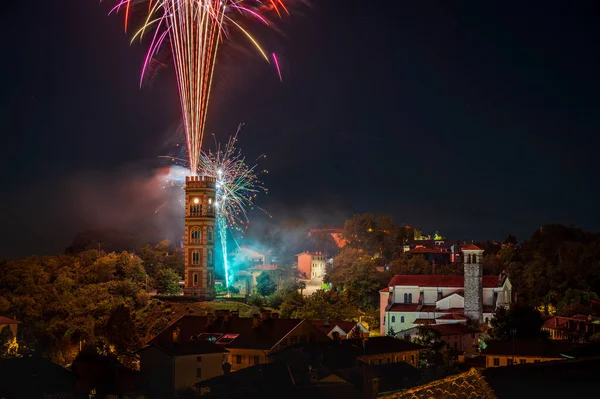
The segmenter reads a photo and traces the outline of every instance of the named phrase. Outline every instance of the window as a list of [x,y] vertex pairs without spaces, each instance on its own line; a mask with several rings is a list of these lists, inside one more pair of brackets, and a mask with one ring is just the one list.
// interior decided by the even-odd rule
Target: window
[[406,293],[404,293],[404,303],[408,303],[408,294]]
[[259,365],[259,356],[253,356],[253,364],[257,365],[258,363]]
[[202,357],[201,356],[197,356],[197,362],[201,362]]
[[214,238],[213,237],[214,232],[212,227],[209,226],[207,230],[208,241],[213,241]]
[[405,320],[404,316],[401,316],[400,321],[402,323],[406,322],[405,321]]
[[399,362],[399,358],[397,355],[395,358],[395,362]]
[[241,364],[242,362],[242,356],[240,355],[236,355],[236,364]]
[[519,364],[525,364],[527,363],[526,359],[519,359]]
[[411,364],[414,364],[415,362],[415,355],[411,355]]
[[403,361],[406,362],[407,358],[405,354],[403,357]]
[[395,324],[395,316],[392,316],[391,320],[393,324],[394,322]]
[[500,364],[500,359],[498,358],[493,358],[493,365],[495,366],[499,366]]
[[196,251],[192,251],[192,261],[191,263],[196,265],[200,263],[200,256],[199,251],[195,250]]
[[200,230],[200,227],[194,227],[191,229],[190,236],[190,241],[193,243],[200,243],[202,238],[202,234]]
[[199,202],[199,199],[195,197],[190,206],[190,215],[193,216],[201,216],[202,214],[202,206]]
[[213,212],[213,208],[212,204],[208,204],[207,207],[207,212],[208,214],[212,214]]
[[412,293],[409,293],[408,296],[408,303],[413,303],[412,300]]
[[209,266],[212,266],[213,260],[213,251],[209,249],[207,252],[207,261]]
[[193,276],[193,285],[196,286],[198,285],[198,274],[194,273]]
[[514,365],[513,364],[513,359],[508,359],[507,361],[507,365],[510,366]]
[[541,360],[538,359],[534,360],[534,363],[540,363],[540,361]]
[[196,373],[196,378],[202,378],[202,375],[201,368],[197,368]]

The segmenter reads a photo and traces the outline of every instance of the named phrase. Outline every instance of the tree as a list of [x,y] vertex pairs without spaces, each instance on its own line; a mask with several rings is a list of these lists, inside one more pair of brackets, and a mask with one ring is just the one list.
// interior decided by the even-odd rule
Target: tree
[[169,268],[165,268],[157,271],[154,278],[154,285],[157,291],[162,294],[175,295],[179,294],[181,290],[179,286],[180,276],[173,270]]
[[412,341],[415,343],[424,346],[433,350],[440,350],[443,345],[441,338],[441,332],[428,326],[424,325],[419,325],[417,328],[416,334]]
[[547,334],[541,331],[543,320],[539,311],[532,307],[518,303],[514,303],[508,310],[503,307],[498,308],[495,312],[494,316],[490,322],[491,326],[490,336],[494,339],[501,340],[505,340],[512,339],[514,331],[516,339],[527,339],[546,338]]
[[403,237],[393,220],[390,216],[386,216],[376,217],[370,214],[365,214],[361,215],[354,215],[352,219],[345,222],[344,235],[348,242],[348,246],[359,250],[372,257],[380,257],[385,261],[389,261],[397,251],[399,243],[403,241]]
[[257,283],[256,287],[258,292],[263,296],[268,296],[275,292],[277,288],[276,284],[271,278],[269,273],[263,271],[256,279]]
[[302,307],[297,310],[297,316],[301,318],[312,320],[351,320],[357,317],[358,313],[356,308],[352,303],[348,295],[344,293],[341,294],[333,290],[329,291],[318,290],[310,296],[306,298]]
[[414,256],[404,253],[402,253],[394,258],[388,265],[390,269],[390,277],[396,274],[415,275],[432,274],[432,266],[426,259],[421,256]]

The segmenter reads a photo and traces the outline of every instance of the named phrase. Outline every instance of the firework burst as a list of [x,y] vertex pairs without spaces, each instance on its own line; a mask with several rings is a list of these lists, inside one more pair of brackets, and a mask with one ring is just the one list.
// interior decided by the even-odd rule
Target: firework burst
[[[142,79],[148,69],[150,62],[159,52],[167,39],[170,44],[175,66],[185,129],[190,168],[193,174],[198,169],[210,95],[217,55],[220,43],[230,37],[229,27],[234,28],[242,33],[268,63],[272,62],[257,40],[237,21],[241,18],[252,18],[267,26],[271,24],[268,16],[289,14],[286,0],[126,0],[117,0],[111,12],[125,12],[125,30],[128,30],[132,13],[136,10],[142,10],[145,16],[144,22],[134,35],[133,40],[140,38],[147,34],[152,37],[142,70]],[[281,72],[276,57],[273,53],[273,60],[281,80]]]

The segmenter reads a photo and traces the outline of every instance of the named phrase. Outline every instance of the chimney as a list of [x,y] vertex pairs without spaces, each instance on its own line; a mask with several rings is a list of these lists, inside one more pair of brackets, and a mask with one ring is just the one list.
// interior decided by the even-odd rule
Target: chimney
[[271,311],[262,311],[261,313],[261,317],[263,321],[267,320],[271,318]]
[[206,317],[207,317],[207,325],[212,325],[214,323],[215,319],[215,318],[214,314],[209,312]]
[[273,319],[279,319],[279,313],[275,313],[277,312],[273,313],[272,312],[271,317]]
[[253,328],[257,328],[260,327],[261,321],[260,315],[258,314],[254,314],[252,319],[253,323],[252,324]]

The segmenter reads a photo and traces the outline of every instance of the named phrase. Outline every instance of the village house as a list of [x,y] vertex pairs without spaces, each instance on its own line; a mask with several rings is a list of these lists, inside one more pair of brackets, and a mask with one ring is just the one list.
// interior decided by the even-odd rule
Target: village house
[[564,360],[567,358],[562,354],[568,352],[572,347],[569,343],[550,341],[537,341],[509,340],[507,341],[491,341],[487,343],[487,347],[482,351],[486,358],[486,368],[492,367],[509,366],[520,364],[524,364],[535,363],[558,360]]
[[555,316],[546,320],[542,326],[542,330],[548,332],[552,340],[560,340],[578,343],[586,342],[594,334],[600,333],[600,318],[583,315],[574,315],[576,316],[569,317]]
[[420,355],[426,348],[420,345],[405,340],[384,336],[382,337],[375,337],[367,339],[363,339],[362,341],[348,340],[349,342],[358,342],[362,347],[363,354],[358,356],[358,360],[370,365],[379,364],[386,364],[404,362],[418,368]]
[[224,356],[228,351],[222,346],[208,341],[200,340],[181,342],[180,330],[172,329],[172,341],[162,340],[160,344],[153,343],[138,351],[140,359],[140,375],[143,387],[149,392],[169,396],[191,389],[197,383],[221,375]]
[[231,365],[231,372],[250,366],[269,362],[269,354],[291,345],[309,342],[326,342],[330,340],[326,335],[314,327],[309,321],[297,319],[280,319],[277,313],[264,312],[251,318],[241,318],[238,311],[218,311],[214,314],[209,314],[205,316],[183,316],[152,339],[148,344],[158,346],[162,348],[171,348],[176,339],[179,345],[197,341],[207,341],[227,350],[223,358]]
[[391,332],[395,334],[423,324],[439,324],[466,323],[469,319],[476,324],[486,323],[492,318],[494,310],[499,307],[507,307],[511,302],[511,284],[505,273],[498,276],[483,276],[482,266],[483,250],[472,244],[462,248],[464,263],[464,275],[395,275],[386,288],[380,290],[380,334],[385,335]]
[[297,262],[298,266],[298,271],[301,276],[305,279],[311,280],[314,279],[318,280],[322,280],[325,274],[326,267],[327,261],[327,256],[320,252],[303,252],[296,255],[298,260]]

